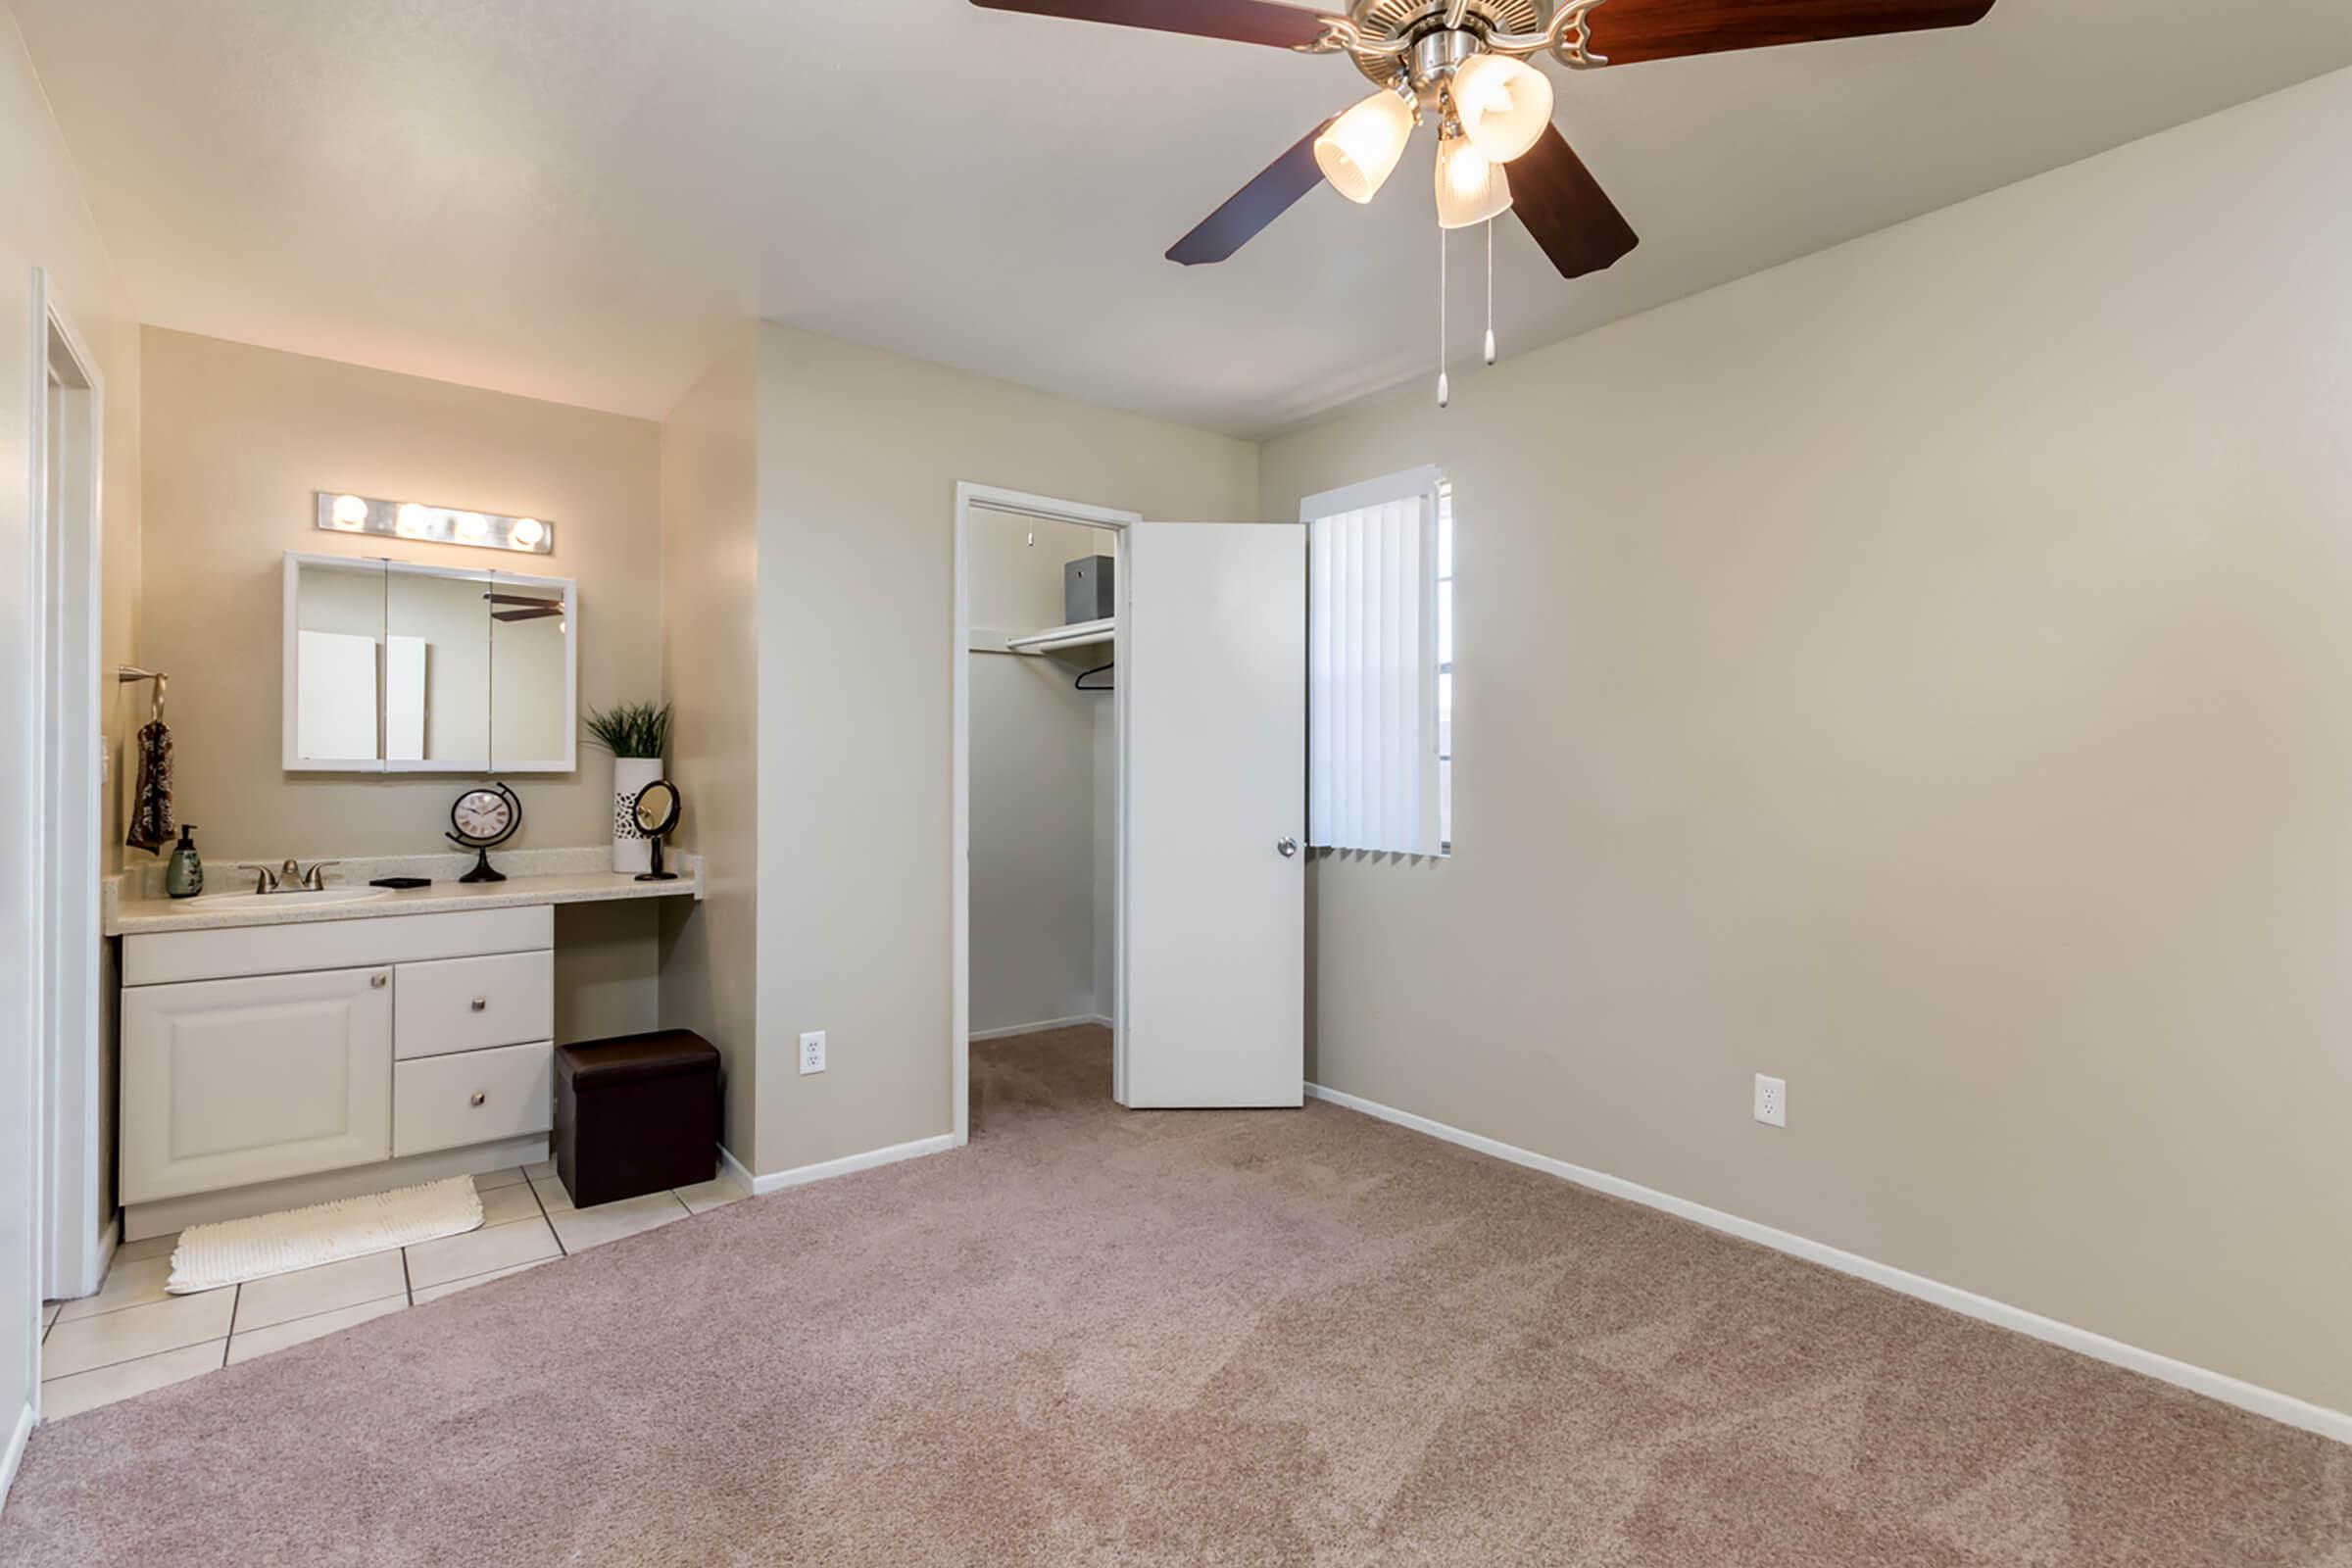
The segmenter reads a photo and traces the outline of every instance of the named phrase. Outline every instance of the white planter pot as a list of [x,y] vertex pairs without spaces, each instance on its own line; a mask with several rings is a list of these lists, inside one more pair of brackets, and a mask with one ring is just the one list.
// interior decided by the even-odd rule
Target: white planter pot
[[661,759],[618,758],[614,759],[612,869],[617,873],[638,874],[651,870],[651,842],[638,830],[632,809],[637,793],[663,775]]

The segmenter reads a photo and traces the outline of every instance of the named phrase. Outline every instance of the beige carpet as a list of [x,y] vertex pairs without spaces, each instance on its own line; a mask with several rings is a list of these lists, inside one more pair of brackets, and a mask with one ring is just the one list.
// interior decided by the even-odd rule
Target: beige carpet
[[2352,1450],[1638,1208],[1341,1111],[1126,1114],[1109,1106],[1102,1034],[1077,1030],[974,1049],[978,1134],[969,1150],[741,1203],[39,1431],[0,1526],[0,1564],[138,1565],[1087,1564],[2134,1565],[2352,1565]]

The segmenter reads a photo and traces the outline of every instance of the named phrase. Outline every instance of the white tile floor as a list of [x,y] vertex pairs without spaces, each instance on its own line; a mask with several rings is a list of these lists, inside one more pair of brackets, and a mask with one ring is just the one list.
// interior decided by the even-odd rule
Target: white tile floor
[[709,1210],[746,1195],[728,1178],[581,1210],[574,1208],[548,1162],[474,1178],[484,1205],[484,1226],[474,1232],[198,1295],[170,1298],[164,1291],[175,1235],[122,1245],[96,1296],[43,1307],[42,1416],[53,1420],[191,1378],[538,1265],[554,1258]]

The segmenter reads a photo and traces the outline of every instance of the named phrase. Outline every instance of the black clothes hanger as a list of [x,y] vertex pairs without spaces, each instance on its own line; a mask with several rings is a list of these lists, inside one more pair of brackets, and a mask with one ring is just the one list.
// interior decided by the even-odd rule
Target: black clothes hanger
[[1107,684],[1090,687],[1084,683],[1091,677],[1110,673],[1115,667],[1115,663],[1106,663],[1081,672],[1074,681],[1074,689],[1084,692],[1108,692],[1116,689],[1111,685]]

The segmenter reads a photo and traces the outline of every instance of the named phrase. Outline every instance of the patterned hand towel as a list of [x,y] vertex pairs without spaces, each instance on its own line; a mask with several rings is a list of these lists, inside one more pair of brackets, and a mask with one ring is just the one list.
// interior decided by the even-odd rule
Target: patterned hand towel
[[127,846],[160,855],[165,847],[172,843],[176,833],[172,801],[172,740],[167,724],[155,719],[142,727],[135,742],[138,754],[138,769],[126,839]]

